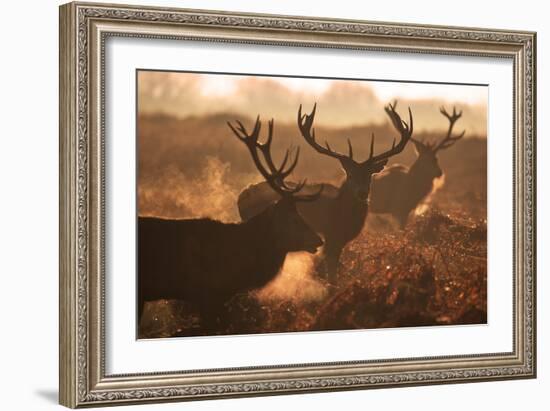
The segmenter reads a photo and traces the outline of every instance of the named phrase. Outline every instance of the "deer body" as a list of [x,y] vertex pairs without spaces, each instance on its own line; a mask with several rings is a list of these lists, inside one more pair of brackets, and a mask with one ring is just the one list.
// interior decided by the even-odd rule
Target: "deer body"
[[[307,224],[324,238],[323,258],[326,262],[326,272],[336,271],[340,255],[344,247],[360,233],[364,226],[368,210],[368,205],[366,201],[357,201],[348,180],[339,187],[324,183],[324,189],[317,201],[310,203],[297,203],[297,210]],[[266,183],[262,182],[248,187],[239,195],[238,206],[242,220],[246,221],[252,218],[278,199],[277,194],[272,191]],[[311,184],[305,188],[317,190],[318,185]]]
[[371,213],[388,213],[395,217],[402,229],[405,226],[410,214],[433,190],[433,179],[442,175],[434,176],[421,172],[417,164],[418,160],[410,168],[400,165],[393,165],[374,177],[371,187],[370,207]]
[[[346,175],[346,179],[340,187],[324,184],[325,188],[316,202],[298,204],[298,211],[304,219],[315,231],[323,236],[325,244],[323,251],[322,263],[320,267],[330,282],[335,283],[340,256],[344,247],[360,233],[364,225],[368,210],[368,199],[372,176],[382,170],[390,157],[402,151],[412,134],[412,114],[409,109],[410,123],[410,128],[399,116],[395,111],[395,105],[389,105],[385,109],[394,126],[399,131],[401,138],[397,146],[394,141],[391,149],[374,157],[374,135],[371,140],[370,155],[367,160],[360,162],[354,160],[351,142],[348,139],[349,155],[344,155],[333,151],[327,143],[323,146],[317,143],[315,136],[315,131],[312,127],[316,108],[308,115],[301,115],[301,105],[298,114],[298,124],[302,135],[306,142],[319,153],[333,158],[338,159]],[[241,218],[245,221],[263,210],[278,197],[268,191],[264,183],[250,186],[239,195],[238,205]],[[309,189],[315,188],[315,185],[307,185]]]
[[437,144],[424,143],[411,138],[418,156],[410,168],[402,165],[392,165],[373,178],[370,201],[371,212],[389,214],[397,220],[401,228],[405,227],[410,214],[433,190],[434,180],[441,177],[443,173],[438,163],[437,156],[438,151],[449,147],[464,136],[464,132],[456,136],[452,136],[452,130],[456,121],[461,117],[462,113],[454,109],[451,115],[442,107],[440,111],[449,121],[450,125],[446,136]]
[[175,299],[184,300],[195,304],[206,321],[212,321],[221,313],[224,304],[234,295],[264,286],[277,275],[288,252],[297,251],[315,252],[323,242],[296,214],[293,227],[289,229],[286,214],[293,205],[287,204],[282,200],[247,222],[240,224],[227,224],[207,219],[183,220],[170,220],[155,218],[138,218],[139,267],[139,289],[138,293],[140,318],[145,301],[163,299]]
[[[237,128],[229,124],[234,133],[247,147],[256,166],[273,192],[277,192],[280,198],[248,221],[236,224],[228,224],[208,219],[176,220],[143,217],[138,219],[138,290],[139,318],[141,318],[145,302],[161,299],[181,299],[195,304],[199,310],[203,327],[212,328],[223,315],[225,303],[234,295],[264,286],[278,274],[288,252],[303,251],[314,253],[324,242],[305,222],[296,209],[296,203],[315,201],[321,193],[297,196],[304,184],[291,188],[287,186],[284,180],[296,166],[299,154],[297,152],[291,165],[285,169],[290,151],[279,169],[274,166],[269,152],[274,122],[270,121],[268,143],[262,144],[258,142],[261,124],[258,118],[251,134],[247,133],[243,125],[238,122]],[[261,151],[269,169],[265,168],[259,156]]]

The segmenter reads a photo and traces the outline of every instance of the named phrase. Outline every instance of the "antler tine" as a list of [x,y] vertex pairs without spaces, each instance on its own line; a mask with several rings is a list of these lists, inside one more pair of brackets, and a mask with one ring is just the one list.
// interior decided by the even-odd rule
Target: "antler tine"
[[251,137],[255,143],[256,141],[257,143],[261,129],[261,125],[260,116],[258,115],[256,119],[256,120],[253,131],[252,132]]
[[463,130],[459,135],[455,136],[453,136],[447,139],[442,141],[437,147],[437,150],[445,149],[450,147],[457,141],[462,138],[465,134],[466,130]]
[[[409,117],[409,126],[408,133],[412,136],[414,128],[413,121],[412,111],[411,111],[410,107],[408,107]],[[406,123],[405,124],[406,126]]]
[[255,141],[257,146],[261,151],[268,166],[272,174],[277,173],[277,168],[272,161],[270,154],[273,135],[274,120],[271,118],[268,123],[268,135],[265,143],[260,143],[257,137]]
[[[251,133],[247,137],[251,139],[251,140],[255,142],[258,140],[260,131],[261,131],[261,125],[260,116],[258,115],[255,122],[254,127]],[[246,131],[243,125],[240,121],[236,120],[244,134],[246,135]]]
[[388,159],[388,158],[401,152],[405,147],[408,141],[412,138],[413,128],[413,118],[411,109],[408,107],[410,125],[403,121],[394,108],[398,105],[396,100],[393,105],[391,103],[386,106],[385,110],[391,121],[394,126],[400,134],[401,137],[399,143],[395,144],[395,138],[391,149],[383,153],[373,157],[373,139],[371,139],[371,155],[367,161],[368,162],[377,162]]
[[[259,142],[257,137],[255,140],[256,146],[261,152],[268,167],[271,174],[278,184],[286,190],[290,190],[290,189],[283,180],[290,175],[296,166],[298,159],[294,159],[290,167],[285,171],[283,171],[288,161],[292,151],[292,147],[286,150],[285,155],[280,166],[278,168],[274,162],[271,155],[271,146],[273,138],[274,118],[268,121],[268,135],[266,141],[263,143]],[[299,154],[299,150],[298,148],[297,154]]]
[[393,105],[390,101],[390,103],[388,103],[388,107],[391,111],[395,111],[397,104],[397,100],[394,100]]
[[283,160],[280,166],[276,170],[277,173],[280,174],[286,165],[286,162],[287,164],[291,152],[293,148],[292,149],[292,145],[290,148],[286,150]]
[[230,122],[227,122],[228,125],[238,138],[247,144],[249,144],[248,141],[257,141],[258,139],[261,128],[261,123],[259,115],[258,115],[252,132],[249,135],[241,121],[235,120],[237,127],[233,126]]
[[293,192],[291,193],[296,193],[302,190],[306,184],[307,182],[307,178],[305,178],[297,184],[296,185],[291,191]]
[[[257,143],[257,147],[262,153],[265,161],[272,175],[277,179],[277,183],[286,190],[290,190],[290,187],[283,180],[292,173],[297,165],[299,157],[300,150],[299,146],[290,166],[285,170],[287,164],[293,150],[293,148],[287,149],[283,158],[281,165],[277,167],[274,162],[271,155],[271,146],[272,136],[264,143]],[[272,133],[273,128],[272,124],[270,129]]]
[[314,105],[311,113],[309,114],[303,114],[302,116],[302,104],[300,104],[298,112],[298,123],[300,127],[304,127],[310,130],[314,120],[315,115],[317,103],[314,103]]
[[298,126],[302,135],[305,140],[313,149],[322,154],[344,161],[353,161],[353,149],[350,141],[348,138],[348,145],[349,155],[347,156],[334,151],[330,147],[328,141],[325,141],[325,146],[321,145],[316,141],[315,130],[312,126],[316,110],[316,102],[310,115],[306,114],[302,115],[302,105],[299,106],[298,113]]
[[299,107],[297,115],[297,121],[299,126],[300,126],[304,123],[305,117],[308,115],[302,115],[302,104],[300,104]]
[[271,147],[271,146],[273,135],[274,120],[273,118],[268,121],[268,136],[266,141],[263,145],[269,148]]
[[230,123],[232,122],[226,121],[227,124],[239,140],[244,141],[243,137],[241,135],[237,129]]
[[462,116],[463,111],[461,109],[458,113],[456,110],[456,106],[453,106],[453,113],[451,114],[449,114],[445,108],[446,107],[441,106],[440,108],[440,112],[450,121],[455,122]]
[[371,135],[370,152],[369,156],[369,160],[372,159],[374,152],[374,144],[375,138],[374,131]]
[[316,111],[317,103],[315,102],[311,113],[308,115],[306,115],[306,118],[308,123],[308,127],[312,128],[311,127],[312,125],[315,117]]
[[348,157],[351,159],[349,160],[353,160],[353,150],[351,142],[349,138],[347,139],[349,151]]
[[[291,197],[303,188],[303,186],[291,188],[285,183],[284,179],[290,175],[296,167],[299,159],[300,149],[298,146],[291,164],[285,169],[293,151],[292,147],[287,150],[280,166],[278,168],[273,161],[271,154],[271,146],[273,138],[274,121],[272,118],[268,124],[268,135],[265,143],[259,142],[259,136],[261,129],[261,122],[258,115],[252,132],[248,133],[245,127],[240,121],[236,120],[237,125],[236,127],[229,122],[227,124],[238,138],[245,144],[249,151],[256,167],[272,189],[284,197]],[[264,165],[260,158],[258,151],[262,153],[267,169]]]
[[[289,157],[285,156],[285,160],[281,166],[278,170],[278,172],[283,180],[293,172],[297,165],[299,159],[300,153],[300,147],[297,147],[293,162],[292,163],[285,171],[284,168],[285,164],[286,166],[286,160]],[[287,150],[288,154],[290,150]]]
[[449,123],[447,134],[439,144],[434,145],[433,151],[435,152],[439,150],[449,148],[459,140],[465,135],[465,130],[461,133],[453,137],[452,132],[455,124],[457,120],[461,118],[463,111],[461,110],[457,112],[456,107],[457,106],[453,106],[453,113],[449,114],[444,106],[440,107],[440,112],[448,119]]
[[[296,201],[309,202],[317,200],[321,195],[324,190],[325,186],[324,184],[321,184],[319,190],[316,192],[312,194],[303,194],[294,197]],[[299,187],[299,189],[297,192],[301,190],[306,184],[308,179],[304,179],[297,187]]]
[[261,127],[260,122],[259,116],[258,116],[255,123],[253,131],[249,134],[243,124],[238,120],[236,120],[237,126],[236,128],[232,123],[228,122],[227,123],[230,128],[237,137],[237,138],[243,142],[248,149],[250,153],[254,163],[262,175],[271,186],[272,177],[270,173],[266,170],[261,161],[258,155],[257,150],[258,145],[257,141]]

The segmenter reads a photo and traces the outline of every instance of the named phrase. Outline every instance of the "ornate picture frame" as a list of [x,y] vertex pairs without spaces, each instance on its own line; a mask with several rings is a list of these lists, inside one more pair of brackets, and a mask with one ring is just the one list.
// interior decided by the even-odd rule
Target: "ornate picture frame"
[[[282,394],[528,378],[536,376],[536,35],[530,32],[324,19],[298,17],[84,3],[70,3],[60,7],[60,403],[70,408],[147,402],[208,399],[257,395]],[[509,352],[333,362],[272,365],[265,359],[265,366],[239,367],[131,374],[107,374],[105,366],[106,347],[105,282],[105,207],[110,207],[105,201],[105,102],[107,85],[105,81],[105,43],[112,38],[167,39],[184,42],[188,40],[273,46],[323,48],[434,55],[470,56],[506,59],[513,63],[513,157],[514,216],[513,349]]]

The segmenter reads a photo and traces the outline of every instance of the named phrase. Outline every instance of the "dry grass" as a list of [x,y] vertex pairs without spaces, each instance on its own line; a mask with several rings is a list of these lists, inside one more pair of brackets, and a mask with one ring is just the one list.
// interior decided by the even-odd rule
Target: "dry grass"
[[[463,218],[459,215],[450,215],[434,210],[414,219],[404,231],[380,228],[374,233],[372,224],[385,225],[375,221],[346,248],[342,256],[338,287],[332,287],[320,280],[309,277],[302,278],[297,286],[289,278],[286,287],[294,288],[296,292],[284,295],[276,291],[286,284],[269,285],[265,290],[236,296],[226,305],[227,319],[214,334],[231,334],[354,329],[481,323],[486,323],[487,290],[486,283],[486,225],[484,221]],[[147,305],[141,329],[141,337],[160,337],[207,334],[200,326],[200,315],[184,302],[160,301]]]
[[[226,321],[214,332],[201,329],[200,314],[189,304],[179,301],[159,301],[146,304],[139,335],[144,338],[213,334],[237,334],[480,323],[485,323],[487,318],[486,179],[486,139],[469,137],[439,154],[439,162],[445,173],[444,185],[432,197],[423,214],[412,218],[404,231],[399,230],[386,218],[370,215],[363,233],[348,245],[342,255],[338,286],[332,287],[315,277],[315,262],[307,255],[290,255],[281,274],[264,289],[235,297],[226,305]],[[140,214],[184,218],[210,217],[226,221],[238,221],[236,198],[244,186],[260,178],[239,143],[229,134],[225,122],[238,116],[228,115],[183,120],[161,117],[140,117],[139,206]],[[337,140],[337,136],[351,136],[358,155],[368,153],[368,139],[362,138],[376,131],[378,150],[391,144],[392,131],[387,124],[381,126],[318,130],[336,148],[345,146],[345,140]],[[336,181],[342,174],[332,161],[303,146],[297,177],[307,177],[312,181]],[[278,124],[274,151],[279,158],[285,148],[296,141],[295,125]],[[416,156],[411,146],[391,161],[411,165]],[[419,139],[434,140],[439,136],[419,135]]]

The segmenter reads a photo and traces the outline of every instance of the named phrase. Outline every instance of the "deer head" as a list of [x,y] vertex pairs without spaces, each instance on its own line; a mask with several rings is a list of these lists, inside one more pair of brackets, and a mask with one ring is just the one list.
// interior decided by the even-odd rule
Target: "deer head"
[[411,111],[409,107],[409,124],[402,120],[395,110],[396,104],[386,106],[385,110],[393,125],[401,136],[398,145],[394,139],[391,149],[378,155],[374,156],[374,144],[375,138],[373,133],[371,137],[369,158],[362,162],[354,160],[353,155],[353,149],[350,139],[347,140],[348,146],[348,154],[346,155],[333,151],[326,141],[324,146],[317,143],[315,133],[315,129],[312,127],[316,110],[316,103],[311,113],[302,115],[302,106],[300,105],[298,112],[298,124],[302,135],[306,142],[319,153],[339,160],[342,167],[346,175],[346,181],[349,185],[355,198],[362,202],[367,201],[370,189],[371,177],[382,170],[390,157],[399,153],[403,150],[413,133],[413,120]]
[[448,119],[449,125],[446,136],[438,143],[434,143],[424,142],[411,138],[416,150],[418,157],[416,164],[420,173],[427,176],[432,179],[441,177],[443,173],[438,163],[437,155],[438,151],[446,149],[453,145],[464,136],[465,131],[456,136],[452,134],[454,126],[457,121],[462,115],[462,111],[457,112],[455,107],[453,107],[453,111],[450,115],[443,106],[440,109],[440,113]]
[[[249,151],[256,167],[271,188],[281,196],[280,200],[268,208],[262,216],[270,223],[271,231],[275,233],[274,237],[278,243],[272,246],[289,251],[307,251],[313,254],[323,243],[320,237],[310,228],[299,214],[296,207],[296,202],[309,202],[317,200],[323,191],[323,185],[315,194],[299,194],[306,184],[305,179],[297,184],[289,185],[285,180],[293,171],[298,164],[299,156],[299,147],[293,153],[291,149],[287,149],[284,157],[280,165],[276,166],[271,155],[271,146],[273,135],[274,122],[272,118],[268,124],[268,133],[266,141],[262,144],[259,140],[261,122],[258,115],[252,131],[248,133],[240,121],[236,121],[236,126],[228,122],[229,126],[238,139],[244,143]],[[262,162],[259,153],[261,153],[266,166]]]

